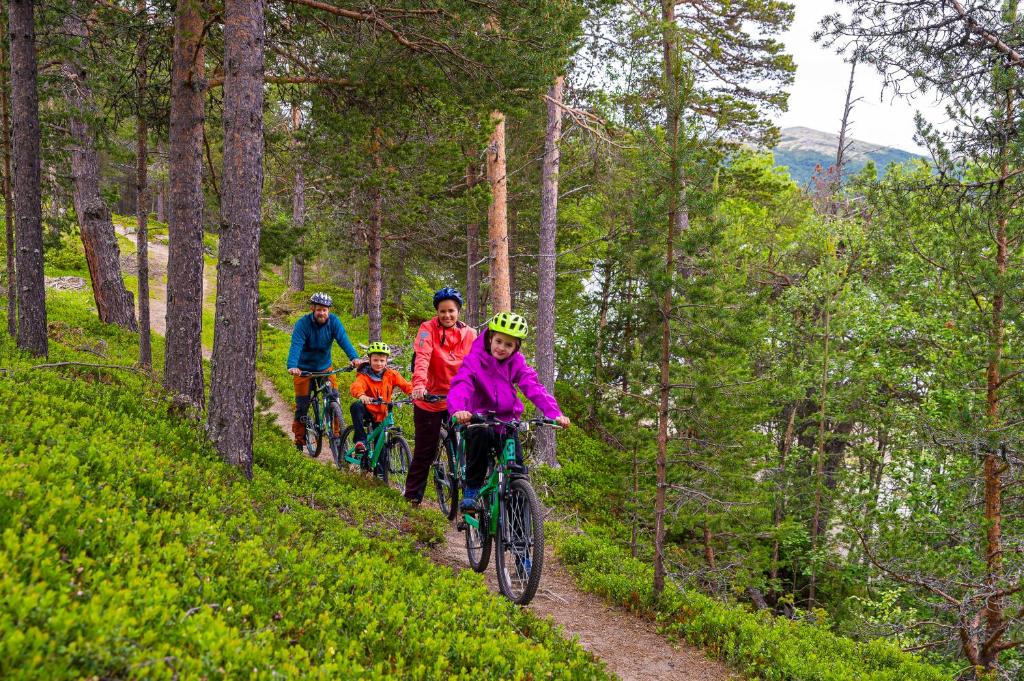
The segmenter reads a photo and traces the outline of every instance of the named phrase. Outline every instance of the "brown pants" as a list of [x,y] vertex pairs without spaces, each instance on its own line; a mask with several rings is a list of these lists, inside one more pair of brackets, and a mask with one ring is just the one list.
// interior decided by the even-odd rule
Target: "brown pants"
[[[311,381],[315,380],[311,377],[293,376],[295,395],[295,410],[292,428],[296,446],[302,447],[305,442],[305,425],[302,420],[306,415],[310,404]],[[328,376],[328,380],[336,400],[338,393],[338,384],[336,375]],[[324,371],[333,371],[333,366]]]

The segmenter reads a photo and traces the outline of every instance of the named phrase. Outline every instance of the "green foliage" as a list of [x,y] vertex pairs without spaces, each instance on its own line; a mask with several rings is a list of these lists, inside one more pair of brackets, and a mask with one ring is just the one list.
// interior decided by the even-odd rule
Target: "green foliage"
[[697,592],[668,585],[661,599],[656,600],[651,587],[654,572],[650,565],[629,557],[607,542],[584,535],[552,532],[561,558],[582,587],[638,612],[656,614],[665,633],[679,636],[721,658],[752,678],[779,681],[935,681],[951,678],[952,670],[926,664],[889,643],[881,640],[865,644],[836,636],[821,626],[774,617],[766,613],[751,613],[739,607],[721,603]]
[[[409,510],[393,490],[349,476],[297,456],[265,416],[257,422],[254,481],[246,483],[235,469],[220,462],[195,425],[167,417],[168,399],[151,381],[133,372],[71,367],[61,370],[31,369],[32,360],[16,351],[10,338],[0,333],[0,360],[6,368],[0,379],[0,441],[5,442],[0,463],[0,675],[11,678],[282,676],[324,678],[355,674],[363,678],[599,678],[604,674],[577,645],[565,641],[551,626],[489,594],[478,576],[435,567],[416,550],[416,542],[437,542],[445,523],[437,513]],[[133,335],[94,322],[77,293],[50,296],[52,360],[88,361],[91,356],[73,348],[103,339],[114,363],[129,364],[134,352]]]

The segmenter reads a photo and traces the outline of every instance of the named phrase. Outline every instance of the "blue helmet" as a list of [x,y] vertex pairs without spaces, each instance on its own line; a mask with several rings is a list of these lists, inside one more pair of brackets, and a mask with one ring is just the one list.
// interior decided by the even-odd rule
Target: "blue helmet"
[[433,299],[435,310],[443,300],[451,300],[455,302],[457,306],[461,309],[464,303],[463,297],[457,289],[450,287],[444,287],[435,292]]

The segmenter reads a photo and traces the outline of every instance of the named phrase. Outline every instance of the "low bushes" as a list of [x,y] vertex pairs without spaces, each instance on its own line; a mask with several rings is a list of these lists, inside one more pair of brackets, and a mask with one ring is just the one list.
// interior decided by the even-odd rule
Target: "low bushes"
[[596,593],[632,610],[657,616],[665,633],[678,636],[722,659],[752,678],[776,681],[937,681],[952,678],[950,670],[929,665],[883,641],[861,643],[837,636],[821,627],[774,617],[767,613],[752,613],[737,606],[727,605],[690,590],[682,590],[669,583],[662,598],[656,601],[652,590],[653,572],[651,566],[632,558],[610,543],[583,535],[556,531],[548,534],[554,537],[558,553],[582,589]]
[[[245,676],[255,678],[603,678],[604,673],[584,651],[526,612],[488,594],[479,576],[435,567],[416,550],[416,543],[437,541],[444,523],[438,514],[422,510],[409,512],[392,489],[337,472],[295,455],[277,429],[262,418],[257,429],[254,480],[246,483],[235,469],[220,463],[196,426],[167,417],[167,399],[144,375],[76,366],[30,370],[37,361],[15,352],[11,338],[0,332],[0,630],[0,678],[184,678]],[[107,342],[107,363],[131,364],[135,336],[94,322],[75,295],[50,296],[49,314],[68,338]],[[96,361],[96,357],[52,339],[50,361]]]

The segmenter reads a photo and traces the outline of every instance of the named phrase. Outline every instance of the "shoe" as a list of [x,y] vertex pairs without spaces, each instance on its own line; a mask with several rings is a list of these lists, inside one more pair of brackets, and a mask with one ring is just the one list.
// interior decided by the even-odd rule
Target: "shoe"
[[295,443],[295,447],[297,452],[299,453],[303,453],[304,451],[304,445],[301,443]]
[[479,488],[466,488],[463,492],[463,497],[459,507],[463,510],[477,510],[477,501],[479,493]]
[[357,442],[355,446],[355,452],[358,454],[364,454],[367,450],[366,444],[362,442]]

